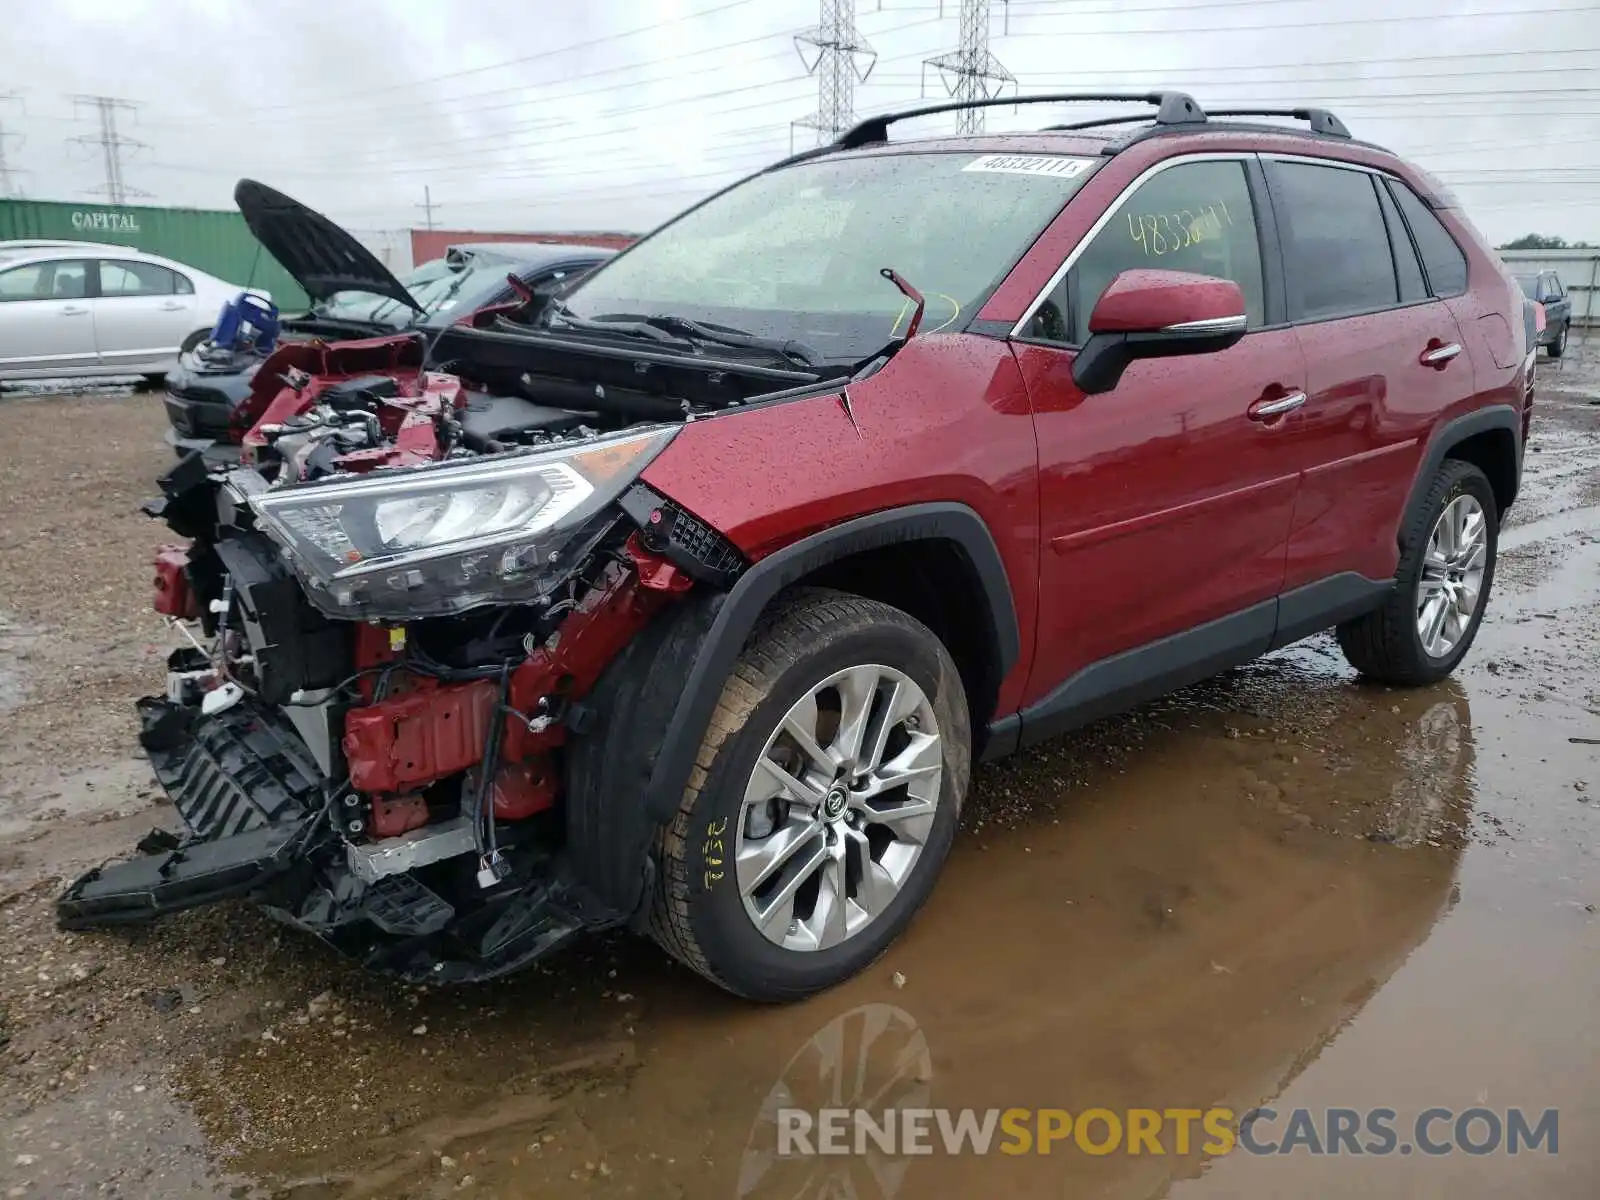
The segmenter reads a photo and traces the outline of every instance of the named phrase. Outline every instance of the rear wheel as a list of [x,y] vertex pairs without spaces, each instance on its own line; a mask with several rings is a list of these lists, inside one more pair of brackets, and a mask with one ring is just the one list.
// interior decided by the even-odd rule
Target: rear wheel
[[970,724],[960,677],[944,646],[925,626],[896,608],[843,593],[816,590],[798,593],[761,622],[726,684],[677,816],[662,838],[651,933],[669,952],[717,984],[749,999],[795,1000],[848,979],[882,954],[923,903],[950,848],[970,774]]
[[1453,670],[1475,638],[1492,584],[1497,548],[1499,513],[1492,487],[1481,469],[1465,461],[1445,460],[1405,535],[1395,589],[1382,608],[1338,627],[1338,639],[1348,662],[1363,674],[1386,683],[1411,686],[1433,683]]
[[1566,347],[1569,325],[1564,323],[1555,339],[1547,347],[1547,351],[1550,358],[1557,359],[1562,357]]
[[188,354],[204,342],[210,335],[211,329],[201,329],[192,333],[185,338],[180,348],[180,354]]

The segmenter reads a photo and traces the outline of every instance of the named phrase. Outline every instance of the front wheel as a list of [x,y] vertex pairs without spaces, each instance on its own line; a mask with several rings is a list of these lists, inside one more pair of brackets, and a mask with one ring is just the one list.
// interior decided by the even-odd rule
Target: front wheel
[[1385,683],[1407,686],[1430,684],[1449,674],[1469,649],[1481,622],[1493,579],[1497,552],[1499,513],[1492,486],[1480,468],[1463,460],[1445,460],[1406,531],[1395,588],[1382,608],[1338,627],[1338,640],[1347,659],[1360,673]]
[[849,979],[884,952],[926,899],[951,846],[970,775],[970,723],[961,677],[944,646],[929,629],[902,611],[871,600],[833,591],[807,590],[788,598],[758,626],[725,685],[677,816],[660,841],[651,933],[666,950],[710,980],[746,998],[768,1001],[795,1000]]

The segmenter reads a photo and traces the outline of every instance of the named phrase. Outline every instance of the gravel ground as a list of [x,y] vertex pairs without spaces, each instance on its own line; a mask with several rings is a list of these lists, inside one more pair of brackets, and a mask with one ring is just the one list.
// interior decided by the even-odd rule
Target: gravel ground
[[[1481,640],[1456,680],[1416,693],[1358,686],[1326,637],[978,774],[961,841],[928,911],[878,970],[807,1005],[755,1010],[728,1000],[633,939],[599,940],[514,979],[459,992],[405,988],[361,975],[318,944],[233,903],[122,934],[61,935],[50,910],[62,880],[127,849],[165,814],[135,745],[131,700],[157,687],[171,634],[148,609],[149,558],[164,529],[136,510],[169,460],[158,396],[120,393],[0,398],[0,505],[0,1051],[0,1189],[10,1196],[770,1195],[746,1188],[764,1094],[791,1058],[854,1004],[891,1004],[914,1015],[933,1046],[939,1104],[1067,1103],[1162,1103],[1257,1098],[1312,1088],[1356,1054],[1366,1081],[1399,1064],[1461,1108],[1491,1084],[1497,1102],[1562,1102],[1576,1175],[1453,1175],[1363,1184],[1359,1194],[1593,1196],[1599,1040],[1592,1013],[1600,951],[1596,750],[1582,741],[1600,733],[1600,357],[1544,371],[1524,494],[1505,531],[1502,578]],[[1261,1179],[1174,1160],[1155,1173],[1107,1160],[1052,1168],[1031,1164],[919,1164],[905,1195],[1149,1195],[1229,1179],[1225,1195],[1336,1195],[1322,1176]],[[1425,1015],[1396,1018],[1389,1011],[1414,993]]]

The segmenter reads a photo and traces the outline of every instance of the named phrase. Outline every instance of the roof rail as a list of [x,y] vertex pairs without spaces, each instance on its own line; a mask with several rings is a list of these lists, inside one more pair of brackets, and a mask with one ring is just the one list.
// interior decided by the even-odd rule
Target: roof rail
[[1336,116],[1326,109],[1301,107],[1297,108],[1236,108],[1212,110],[1208,115],[1215,117],[1264,116],[1286,117],[1308,122],[1312,132],[1326,136],[1347,139],[1353,137],[1347,127]]
[[889,125],[911,118],[968,109],[1043,103],[1114,102],[1141,103],[1156,106],[1155,124],[1162,126],[1204,122],[1206,115],[1192,97],[1182,92],[1165,91],[1144,93],[1064,93],[990,98],[943,103],[868,117],[840,135],[828,148],[840,150],[887,142]]

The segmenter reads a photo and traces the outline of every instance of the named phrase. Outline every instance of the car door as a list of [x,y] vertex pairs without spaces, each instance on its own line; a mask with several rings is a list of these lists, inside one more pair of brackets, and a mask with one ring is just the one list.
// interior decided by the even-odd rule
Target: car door
[[[1271,411],[1303,393],[1305,373],[1296,336],[1276,318],[1282,302],[1273,281],[1276,247],[1259,166],[1253,155],[1202,155],[1167,160],[1136,181],[1066,261],[1048,293],[1029,310],[1012,341],[1030,394],[1039,445],[1041,545],[1037,653],[1027,695],[1055,708],[1080,706],[1108,688],[1107,709],[1206,674],[1264,651],[1271,635],[1297,475],[1283,459],[1282,418]],[[1070,373],[1095,301],[1120,271],[1160,267],[1232,279],[1246,297],[1249,329],[1239,343],[1219,353],[1136,361],[1109,392],[1086,396]]]
[[1309,456],[1294,512],[1285,571],[1285,590],[1298,598],[1285,601],[1283,641],[1312,632],[1344,614],[1327,611],[1330,604],[1359,610],[1395,573],[1398,557],[1396,531],[1427,436],[1436,417],[1472,391],[1472,367],[1458,323],[1447,304],[1429,294],[1416,251],[1383,176],[1365,168],[1326,160],[1265,156],[1283,250],[1288,311],[1304,353],[1309,379],[1308,402],[1286,421],[1285,438]]
[[174,271],[159,264],[130,259],[98,259],[99,296],[93,301],[97,342],[102,363],[108,368],[126,365],[130,370],[159,366],[175,358],[184,337],[199,325],[194,289]]
[[37,260],[0,270],[0,375],[19,378],[33,375],[66,374],[76,370],[91,370],[98,364],[90,294],[90,264],[82,259]]

